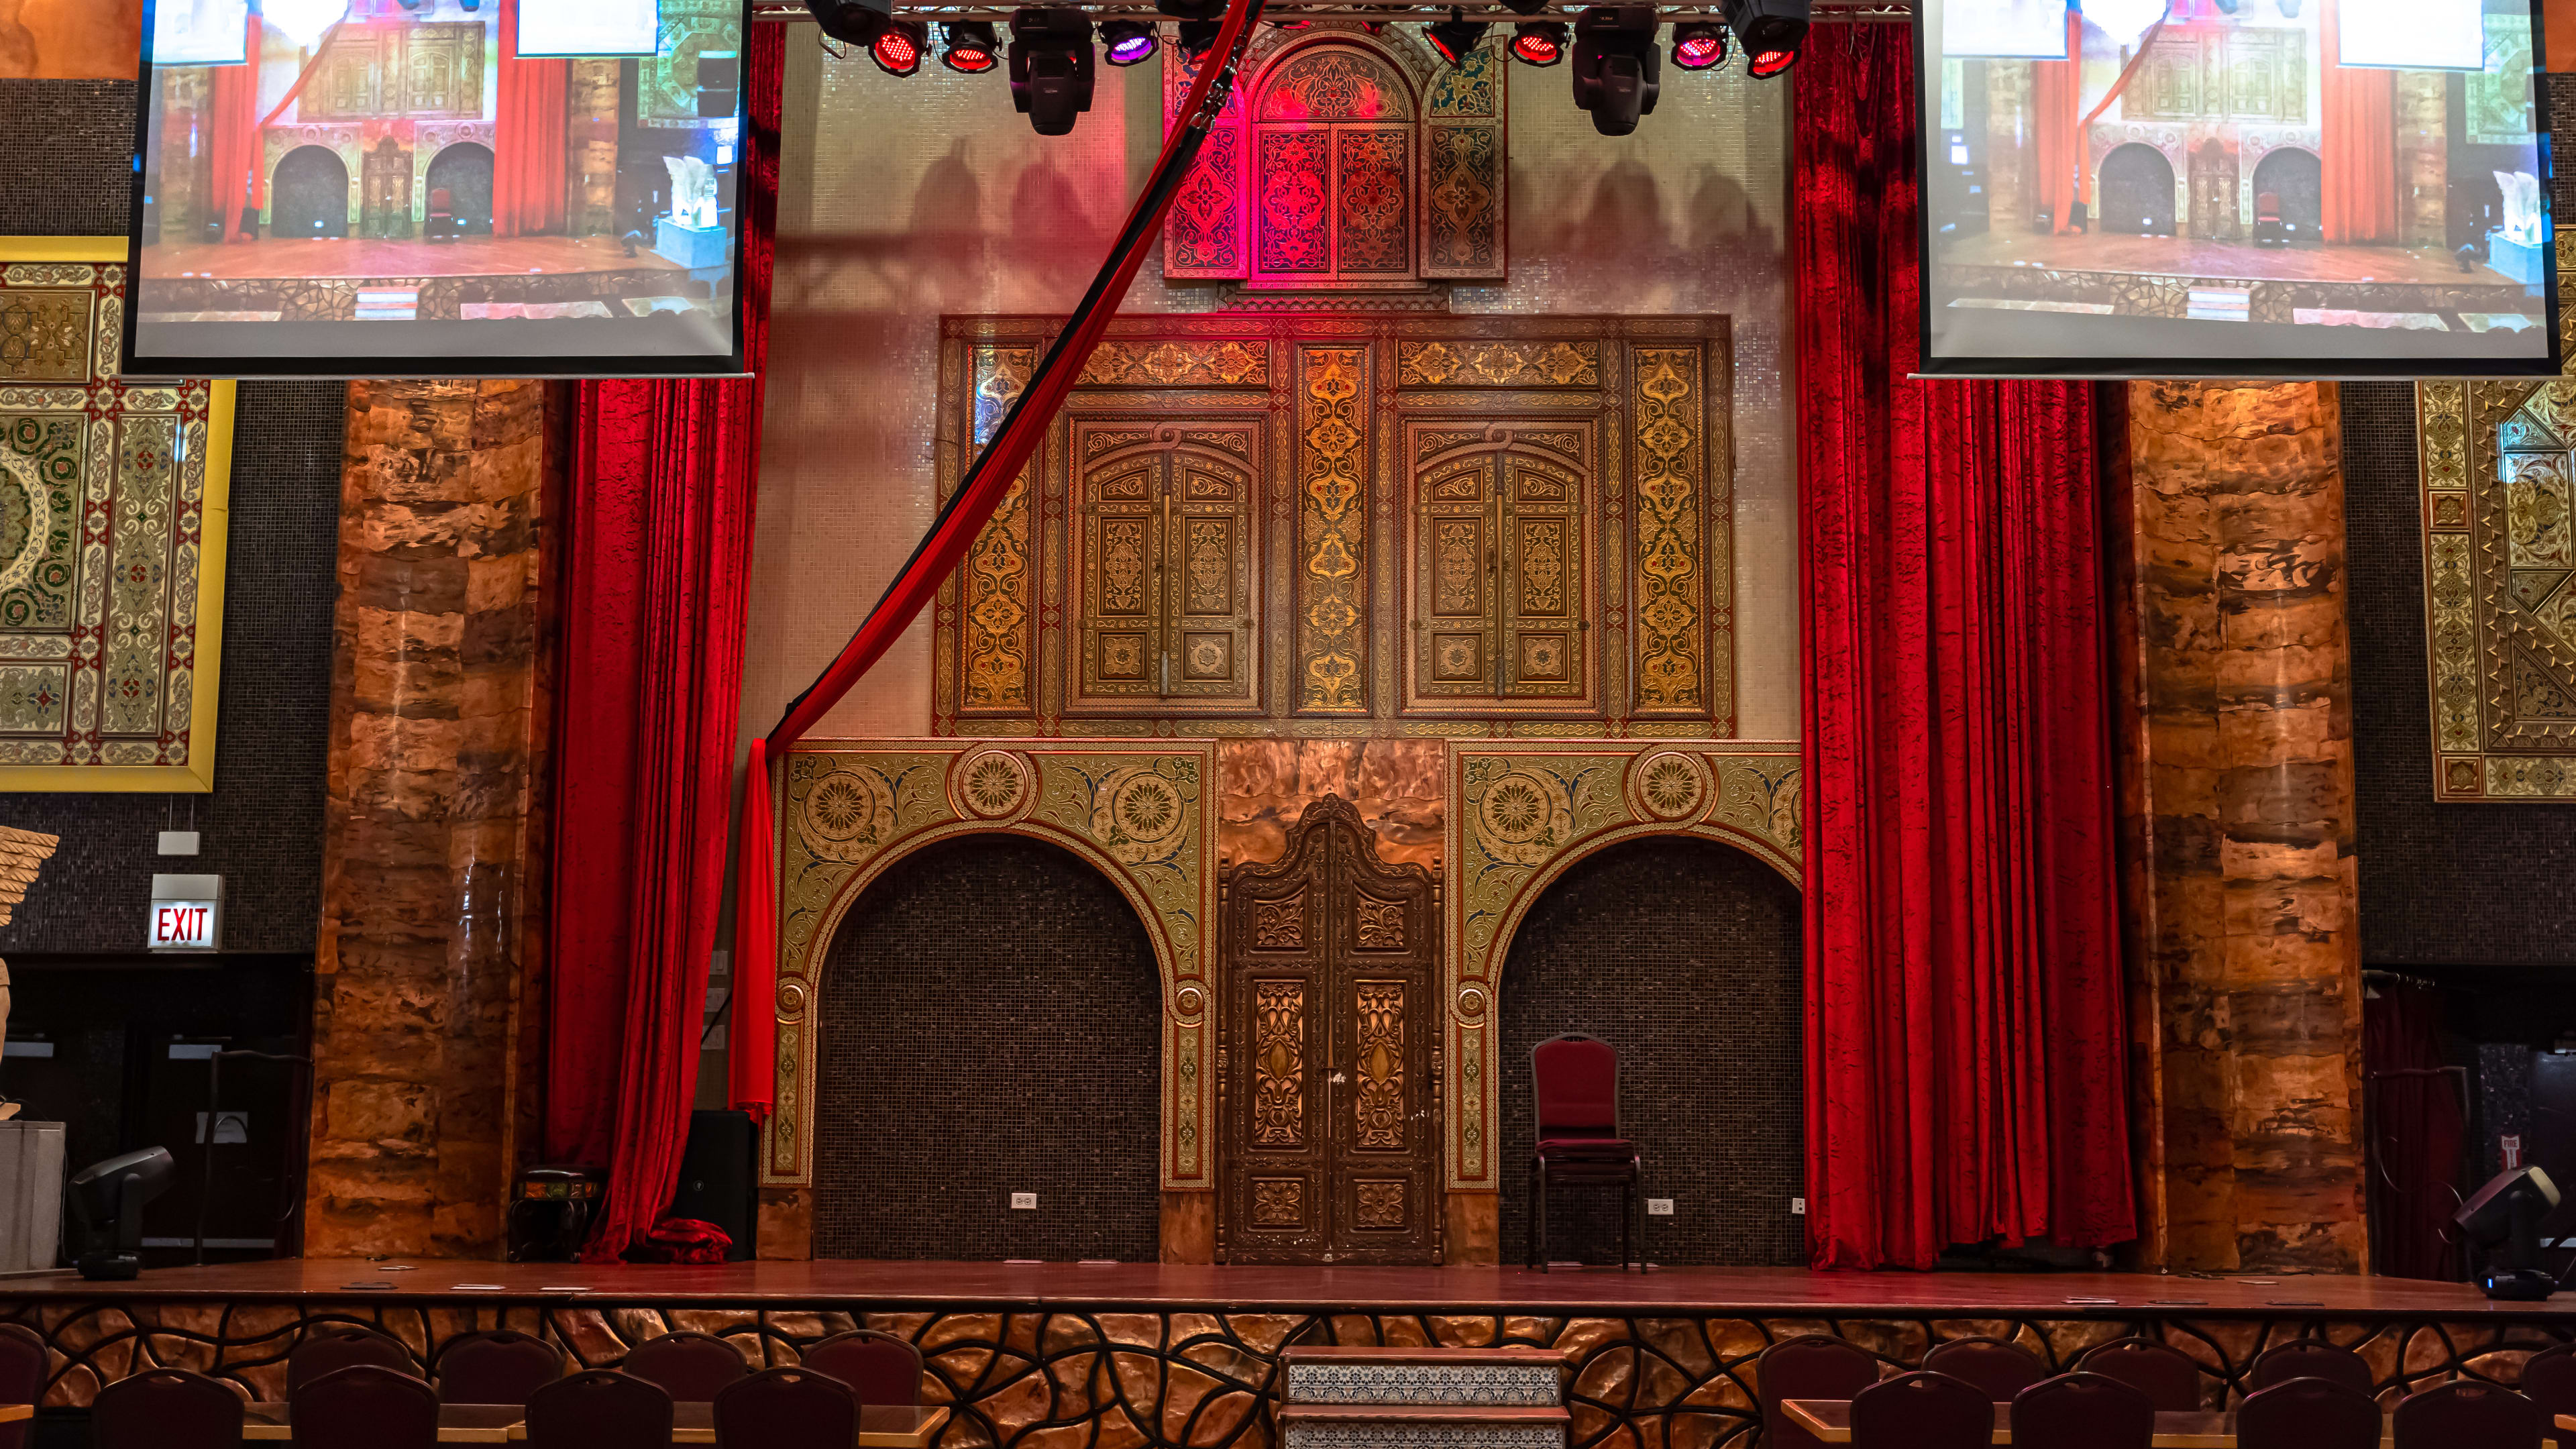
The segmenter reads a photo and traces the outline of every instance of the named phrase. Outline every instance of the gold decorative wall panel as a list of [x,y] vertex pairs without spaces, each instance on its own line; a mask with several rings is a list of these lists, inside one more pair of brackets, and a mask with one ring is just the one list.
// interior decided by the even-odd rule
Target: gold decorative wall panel
[[930,843],[987,831],[1032,837],[1066,849],[1102,872],[1133,905],[1156,955],[1162,984],[1161,1181],[1166,1189],[1212,1188],[1213,1037],[1209,1022],[1218,880],[1215,857],[1213,745],[1193,742],[1019,741],[1007,747],[950,739],[921,741],[809,742],[790,753],[776,849],[781,881],[776,1106],[766,1129],[763,1181],[783,1185],[811,1181],[818,996],[831,939],[852,903],[892,863]]
[[1370,351],[1360,347],[1302,347],[1298,348],[1299,402],[1295,686],[1299,713],[1365,715],[1368,710],[1367,494],[1362,478],[1367,462],[1363,398],[1370,390]]
[[1447,885],[1444,897],[1443,992],[1448,1005],[1444,1098],[1457,1106],[1448,1114],[1447,1179],[1452,1191],[1489,1192],[1500,1189],[1498,1080],[1500,967],[1528,906],[1572,863],[1606,846],[1650,835],[1691,835],[1743,849],[1800,883],[1803,821],[1799,750],[1794,744],[1692,744],[1615,740],[1536,742],[1454,740],[1448,745]]
[[0,790],[204,792],[213,789],[233,397],[230,382],[129,383],[116,375],[126,272],[126,244],[117,238],[0,238]]

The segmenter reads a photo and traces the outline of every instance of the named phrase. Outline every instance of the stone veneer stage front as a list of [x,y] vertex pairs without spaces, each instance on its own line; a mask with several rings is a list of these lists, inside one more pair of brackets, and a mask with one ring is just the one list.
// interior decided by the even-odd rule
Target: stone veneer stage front
[[0,1290],[0,1319],[35,1327],[54,1349],[48,1406],[86,1405],[100,1384],[161,1364],[215,1374],[261,1400],[283,1398],[285,1357],[303,1330],[326,1321],[376,1324],[428,1359],[458,1334],[501,1326],[546,1335],[582,1367],[615,1366],[639,1340],[677,1328],[719,1333],[765,1365],[792,1363],[819,1338],[859,1325],[895,1332],[924,1350],[924,1401],[956,1405],[942,1449],[1022,1445],[1034,1449],[1269,1449],[1287,1346],[1428,1345],[1541,1347],[1559,1353],[1574,1449],[1706,1449],[1754,1442],[1757,1358],[1766,1344],[1805,1332],[1839,1335],[1896,1366],[1915,1367],[1933,1342],[1978,1334],[2017,1340],[2058,1369],[2096,1343],[2138,1334],[2172,1343],[2204,1366],[2203,1398],[2214,1407],[2240,1398],[2254,1357],[2271,1344],[2312,1335],[2355,1347],[2372,1366],[2383,1402],[2454,1377],[2515,1384],[2530,1352],[2576,1337],[2576,1296],[2563,1303],[2492,1304],[2464,1285],[2343,1276],[2199,1278],[2137,1274],[1818,1274],[1791,1269],[1536,1272],[1493,1268],[1340,1268],[819,1261],[689,1267],[303,1260],[155,1271],[130,1284],[88,1283],[68,1273],[13,1281]]

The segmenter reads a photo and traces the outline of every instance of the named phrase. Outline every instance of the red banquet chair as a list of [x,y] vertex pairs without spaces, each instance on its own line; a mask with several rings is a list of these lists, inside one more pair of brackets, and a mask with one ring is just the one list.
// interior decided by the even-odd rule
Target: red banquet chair
[[418,1376],[419,1366],[408,1348],[396,1339],[363,1325],[339,1323],[322,1325],[309,1330],[290,1351],[287,1362],[287,1394],[290,1404],[299,1398],[304,1385],[343,1368],[364,1365],[384,1368],[408,1376]]
[[1879,1380],[1880,1364],[1873,1356],[1845,1341],[1822,1335],[1803,1335],[1768,1346],[1757,1361],[1756,1384],[1763,1424],[1762,1443],[1766,1449],[1822,1449],[1822,1441],[1788,1418],[1781,1404],[1792,1399],[1852,1400]]
[[358,1364],[331,1372],[304,1384],[291,1403],[292,1440],[301,1449],[434,1449],[439,1440],[439,1402],[435,1391],[422,1379],[374,1364]]
[[2297,1377],[2259,1390],[2246,1398],[2236,1414],[2236,1438],[2240,1449],[2377,1449],[2383,1434],[2382,1418],[2375,1400],[2347,1384],[2323,1377]]
[[2538,1449],[2542,1441],[2543,1420],[2538,1406],[2521,1394],[2498,1386],[2456,1379],[2407,1397],[2396,1406],[2391,1423],[2396,1449]]
[[[0,1403],[33,1405],[41,1402],[50,1368],[44,1340],[32,1329],[21,1323],[0,1324]],[[31,1425],[23,1421],[0,1426],[0,1449],[25,1449],[30,1441]]]
[[524,1423],[528,1442],[535,1449],[665,1449],[672,1443],[673,1401],[668,1393],[648,1381],[611,1370],[592,1370],[553,1380],[529,1395]]
[[2148,1394],[2158,1412],[2190,1412],[2202,1409],[2199,1366],[2181,1352],[2148,1339],[2123,1339],[2101,1345],[2082,1356],[2076,1366],[2083,1371],[2117,1379]]
[[91,1408],[91,1442],[95,1449],[220,1449],[242,1443],[243,1399],[221,1382],[184,1370],[161,1368],[135,1374],[106,1385],[97,1392]]
[[2010,1434],[2015,1449],[2149,1449],[2153,1442],[2155,1414],[2153,1402],[2139,1389],[2102,1375],[2077,1372],[2046,1379],[2018,1393],[2010,1403]]
[[423,233],[424,239],[454,238],[460,233],[453,210],[452,191],[445,186],[429,190]]
[[[1642,1265],[1641,1158],[1634,1143],[1620,1134],[1617,1053],[1608,1043],[1581,1033],[1569,1033],[1541,1042],[1532,1049],[1535,1140],[1530,1166],[1529,1267],[1546,1264],[1548,1203],[1552,1187],[1559,1183],[1618,1184],[1621,1190],[1621,1266]],[[1630,1248],[1633,1225],[1638,1251]]]
[[442,1403],[525,1405],[533,1393],[561,1376],[564,1356],[555,1346],[531,1335],[505,1330],[467,1334],[450,1341],[440,1352],[435,1365],[437,1390]]
[[1985,1449],[1994,1434],[1994,1403],[1985,1393],[1969,1383],[1935,1371],[1919,1370],[1879,1382],[1854,1397],[1851,1406],[1851,1443],[1858,1449]]
[[742,1354],[723,1339],[693,1331],[670,1332],[647,1340],[629,1351],[621,1367],[626,1374],[655,1384],[679,1402],[712,1402],[719,1392],[749,1375],[751,1371]]
[[895,1335],[875,1330],[859,1329],[832,1336],[814,1345],[803,1357],[803,1367],[846,1384],[864,1406],[917,1406],[923,1370],[919,1348]]
[[2368,1398],[2375,1390],[2374,1377],[2367,1363],[2357,1353],[2319,1339],[2300,1339],[2277,1345],[2258,1356],[2252,1368],[2251,1389],[2262,1390],[2299,1378],[2319,1378],[2338,1383]]
[[729,1385],[713,1401],[714,1440],[720,1449],[845,1449],[856,1441],[860,1401],[847,1385],[826,1375],[800,1367],[766,1369]]
[[1922,1367],[1958,1378],[1985,1392],[1996,1403],[2013,1402],[2023,1391],[2050,1377],[2044,1363],[2035,1355],[2016,1345],[1987,1337],[1971,1337],[1944,1341],[1928,1351]]

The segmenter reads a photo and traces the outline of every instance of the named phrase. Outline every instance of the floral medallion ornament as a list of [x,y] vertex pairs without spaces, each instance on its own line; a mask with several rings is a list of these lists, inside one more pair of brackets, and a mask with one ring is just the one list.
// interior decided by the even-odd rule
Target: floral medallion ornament
[[1178,782],[1146,767],[1132,766],[1113,772],[1095,789],[1091,831],[1112,856],[1130,865],[1167,856],[1185,831],[1191,807]]
[[1482,1024],[1489,1007],[1487,993],[1481,986],[1469,984],[1460,987],[1457,995],[1455,1009],[1458,1017],[1467,1023]]
[[894,830],[896,812],[891,790],[878,772],[842,769],[826,774],[812,785],[795,817],[799,834],[818,857],[840,861],[860,860],[875,850]]
[[1013,818],[1024,812],[1034,794],[1034,770],[1030,759],[1017,751],[988,748],[963,754],[950,770],[949,788],[952,805],[961,816],[993,822]]
[[1571,804],[1565,786],[1546,774],[1517,769],[1492,780],[1473,804],[1484,849],[1497,860],[1512,864],[1536,865],[1550,858],[1570,835],[1573,823]]
[[1205,1008],[1205,993],[1198,984],[1184,984],[1173,993],[1172,1003],[1174,1015],[1184,1025],[1195,1023]]
[[1682,751],[1662,750],[1643,755],[1633,762],[1626,777],[1629,802],[1635,813],[1651,821],[1668,823],[1686,820],[1702,813],[1712,795],[1712,780],[1705,760]]

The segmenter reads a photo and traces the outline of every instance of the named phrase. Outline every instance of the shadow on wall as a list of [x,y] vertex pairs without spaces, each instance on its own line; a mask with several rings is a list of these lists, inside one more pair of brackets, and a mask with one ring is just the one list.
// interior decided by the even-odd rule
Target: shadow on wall
[[142,0],[0,0],[0,79],[134,79],[139,58]]

